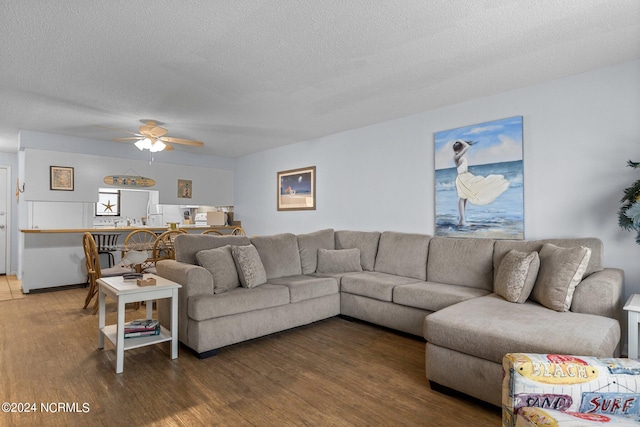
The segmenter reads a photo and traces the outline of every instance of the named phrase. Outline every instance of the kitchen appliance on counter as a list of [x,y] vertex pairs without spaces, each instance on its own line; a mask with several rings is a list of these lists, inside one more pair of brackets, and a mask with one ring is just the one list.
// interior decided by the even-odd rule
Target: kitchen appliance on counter
[[226,214],[225,212],[217,211],[210,211],[208,212],[207,213],[207,225],[212,226],[222,226],[226,225]]
[[205,227],[208,225],[207,222],[207,214],[206,212],[204,213],[196,213],[195,216],[195,224],[196,226]]
[[207,211],[209,212],[195,213],[195,226],[222,226],[226,225],[227,217],[226,212],[216,211]]

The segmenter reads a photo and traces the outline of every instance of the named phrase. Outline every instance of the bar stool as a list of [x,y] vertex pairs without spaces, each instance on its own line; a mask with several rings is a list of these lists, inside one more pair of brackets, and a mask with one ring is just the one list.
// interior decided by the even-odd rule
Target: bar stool
[[95,240],[98,251],[98,254],[108,254],[108,266],[109,268],[113,267],[115,263],[115,259],[113,253],[116,252],[116,247],[119,234],[93,234],[92,236]]

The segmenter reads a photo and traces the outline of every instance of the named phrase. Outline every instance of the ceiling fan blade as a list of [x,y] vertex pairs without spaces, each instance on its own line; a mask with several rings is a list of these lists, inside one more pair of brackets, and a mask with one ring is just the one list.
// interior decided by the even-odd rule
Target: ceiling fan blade
[[193,146],[197,146],[200,147],[204,145],[204,143],[200,141],[191,140],[187,139],[170,137],[161,137],[160,139],[164,142],[168,142],[178,144]]
[[167,134],[168,132],[168,130],[164,128],[157,126],[153,128],[148,132],[151,134],[151,135],[157,138],[161,137]]
[[134,135],[139,135],[138,133],[132,132],[130,131],[117,128],[110,127],[102,125],[97,125],[95,126],[103,128],[120,132],[122,132]]
[[168,143],[163,141],[165,143],[165,147],[164,151],[169,151],[174,150],[174,147]]
[[155,121],[147,121],[146,124],[140,126],[139,128],[139,132],[143,134],[145,134],[150,133],[152,129],[156,127],[156,125]]
[[135,140],[139,140],[143,138],[143,136],[139,136],[141,137],[125,137],[115,138],[111,140],[113,141],[124,141]]

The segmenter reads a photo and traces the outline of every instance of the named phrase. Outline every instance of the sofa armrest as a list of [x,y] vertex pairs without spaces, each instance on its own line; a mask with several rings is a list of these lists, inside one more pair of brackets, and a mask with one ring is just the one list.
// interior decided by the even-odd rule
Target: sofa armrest
[[576,288],[574,293],[571,307],[571,311],[581,313],[598,315],[608,317],[620,321],[622,316],[622,308],[624,301],[624,286],[623,281],[624,277],[623,270],[611,268],[606,269],[593,273],[580,282]]
[[192,296],[206,294],[213,294],[214,290],[213,279],[211,273],[203,267],[186,263],[179,262],[174,260],[163,260],[156,263],[157,275],[173,281],[182,285],[182,295],[187,298]]
[[[206,294],[213,294],[213,279],[209,271],[199,266],[172,260],[163,260],[156,263],[157,275],[173,281],[182,285],[178,292],[178,336],[179,340],[189,347],[194,348],[195,344],[190,342],[188,338],[189,317],[188,312],[188,301],[191,296]],[[157,311],[158,319],[162,325],[168,328],[171,323],[171,309],[169,299],[164,298],[157,301]]]

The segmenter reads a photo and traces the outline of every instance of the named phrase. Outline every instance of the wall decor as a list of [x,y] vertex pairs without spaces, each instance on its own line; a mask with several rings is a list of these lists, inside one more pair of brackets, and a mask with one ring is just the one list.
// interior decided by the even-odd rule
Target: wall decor
[[19,196],[20,194],[25,192],[25,185],[24,181],[21,187],[19,184],[19,177],[16,182],[16,191],[15,196],[16,194],[16,202],[19,203]]
[[122,187],[151,187],[156,185],[155,180],[147,177],[132,175],[109,175],[104,177],[103,182],[108,185],[112,185]]
[[188,180],[178,179],[178,192],[177,197],[180,198],[186,198],[191,199],[192,197],[192,180]]
[[74,189],[74,167],[50,166],[50,190],[73,191]]
[[316,166],[277,172],[277,211],[296,210],[316,210],[316,189],[315,182]]
[[98,196],[98,200],[95,206],[95,216],[120,216],[120,190],[116,189],[100,189]]
[[435,133],[435,235],[440,236],[463,237],[482,237],[496,239],[524,239],[523,144],[523,116],[518,116],[458,128]]

